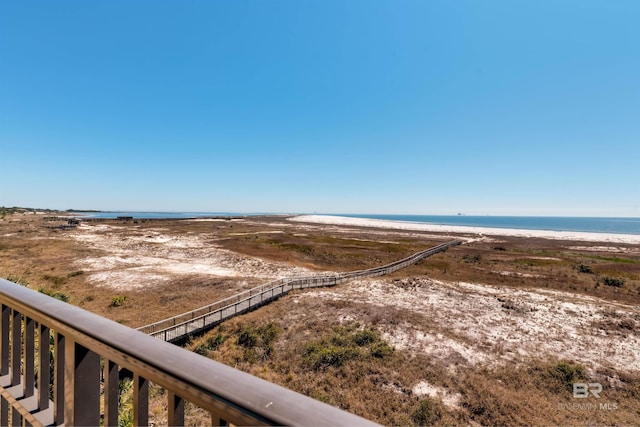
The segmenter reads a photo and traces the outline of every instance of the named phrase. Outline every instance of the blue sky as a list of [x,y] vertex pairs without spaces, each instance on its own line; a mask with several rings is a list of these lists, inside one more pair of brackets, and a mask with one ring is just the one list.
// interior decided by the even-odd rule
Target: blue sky
[[115,210],[447,214],[640,216],[640,4],[637,0],[431,1],[236,0],[232,1],[2,1],[0,11],[0,205]]

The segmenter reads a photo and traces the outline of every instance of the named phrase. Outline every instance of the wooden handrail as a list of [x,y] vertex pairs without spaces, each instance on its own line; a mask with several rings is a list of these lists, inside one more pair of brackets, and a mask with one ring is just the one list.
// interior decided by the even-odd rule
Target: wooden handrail
[[[117,425],[118,386],[118,369],[126,369],[134,374],[134,425],[145,425],[148,421],[148,393],[149,381],[167,390],[169,425],[184,425],[184,402],[189,401],[211,413],[213,424],[256,425],[376,425],[367,420],[237,370],[79,308],[8,281],[0,279],[0,413],[0,425],[8,425],[10,415],[12,425],[22,425],[23,421],[35,426],[58,425],[99,425],[102,416],[106,425]],[[53,359],[50,359],[49,339],[54,342]],[[53,366],[53,378],[49,377],[50,361]],[[49,388],[54,390],[53,400],[49,399]],[[40,338],[36,346],[34,330]]]

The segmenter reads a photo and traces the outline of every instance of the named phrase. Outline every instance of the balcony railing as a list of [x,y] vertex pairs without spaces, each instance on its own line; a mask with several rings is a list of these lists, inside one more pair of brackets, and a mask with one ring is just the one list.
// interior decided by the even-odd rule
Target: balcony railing
[[367,420],[211,360],[89,312],[0,278],[0,425],[64,426],[118,426],[120,370],[126,370],[133,378],[133,425],[149,424],[149,383],[165,389],[167,401],[166,424],[173,426],[185,425],[185,401],[210,412],[212,425],[376,425]]

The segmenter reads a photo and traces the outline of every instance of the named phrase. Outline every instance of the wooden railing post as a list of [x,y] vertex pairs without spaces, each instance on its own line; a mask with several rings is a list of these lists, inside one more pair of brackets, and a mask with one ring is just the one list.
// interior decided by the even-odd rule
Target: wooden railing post
[[2,311],[0,315],[0,327],[2,336],[0,340],[0,376],[8,375],[9,371],[10,349],[10,326],[11,308],[5,305],[2,305]]
[[[3,304],[2,307],[2,311],[0,314],[0,330],[2,335],[0,339],[0,375],[4,376],[9,374],[10,353],[10,330],[11,308]],[[9,405],[7,400],[3,398],[0,398],[0,425],[4,426],[8,425],[9,415]]]
[[180,427],[184,426],[184,405],[185,403],[183,399],[172,392],[168,392],[168,425],[171,426]]
[[134,374],[134,403],[134,426],[148,426],[148,392],[149,384],[148,380],[138,374]]
[[4,426],[8,425],[9,413],[9,405],[7,400],[3,398],[0,397],[0,425]]
[[21,362],[22,340],[22,314],[15,310],[13,310],[12,323],[12,340],[11,344],[12,348],[11,363],[11,385],[19,385],[21,380]]
[[221,427],[225,427],[229,426],[229,422],[221,418],[220,417],[220,416],[216,414],[212,414],[212,426],[217,427],[215,426]]
[[[11,385],[18,386],[21,384],[22,354],[22,314],[14,309],[12,319],[12,332],[11,345],[12,349],[11,362]],[[12,406],[11,417],[11,423],[12,427],[22,425],[22,417],[17,408]]]
[[76,426],[96,426],[100,424],[100,356],[77,343],[69,341],[65,343],[65,385],[64,389],[65,403],[65,425]]
[[119,387],[118,365],[110,360],[104,358],[104,425],[106,427],[118,426],[118,409]]
[[51,378],[50,365],[51,361],[50,344],[50,328],[41,323],[39,326],[39,358],[38,381],[38,410],[44,410],[49,408],[49,391]]
[[25,398],[34,396],[35,384],[35,321],[29,317],[25,317],[24,334],[24,353],[23,368],[24,372],[23,381],[23,394]]
[[63,425],[65,418],[65,407],[64,403],[65,399],[65,379],[66,339],[64,335],[56,332],[54,335],[54,425]]

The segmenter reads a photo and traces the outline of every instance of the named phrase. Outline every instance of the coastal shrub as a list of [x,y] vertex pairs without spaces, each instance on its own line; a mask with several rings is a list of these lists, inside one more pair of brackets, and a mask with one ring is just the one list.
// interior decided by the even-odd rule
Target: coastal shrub
[[127,296],[115,296],[117,297],[113,297],[110,304],[110,307],[118,307],[123,305],[128,298]]
[[319,370],[328,366],[339,367],[346,363],[347,361],[352,360],[360,356],[360,352],[358,348],[353,346],[324,345],[320,342],[309,344],[305,353],[304,358],[305,363],[315,370]]
[[618,327],[621,329],[629,331],[633,331],[636,329],[636,325],[634,321],[630,319],[623,319],[618,323]]
[[[238,335],[237,344],[244,348],[244,352],[243,359],[248,362],[253,363],[259,360],[265,360],[273,353],[273,344],[280,330],[279,326],[274,322],[270,322],[258,327],[248,325],[242,327]],[[212,342],[209,342],[208,345],[213,348],[215,346],[216,348],[224,342],[224,337],[214,337]]]
[[581,273],[592,274],[593,272],[592,268],[590,266],[582,264],[579,264],[577,267],[577,271]]
[[258,343],[259,339],[256,329],[250,328],[241,332],[238,338],[237,343],[242,346],[246,348],[250,348],[255,347]]
[[619,288],[624,286],[624,280],[622,279],[610,277],[604,277],[603,280],[604,285],[608,286],[617,287]]
[[216,350],[224,343],[226,339],[222,334],[219,333],[212,337],[211,337],[207,340],[207,344],[212,350]]
[[321,370],[331,367],[338,368],[351,361],[358,360],[366,360],[371,357],[380,359],[392,354],[394,349],[382,340],[378,331],[369,327],[359,331],[359,324],[355,323],[349,325],[336,327],[331,335],[314,341],[308,344],[303,355],[304,364],[313,370]]
[[203,343],[196,346],[193,351],[198,354],[203,356],[207,356],[208,355],[210,350],[211,350],[207,344],[205,343]]
[[38,288],[38,292],[42,293],[49,296],[64,302],[68,302],[69,300],[69,295],[65,293],[61,292],[54,291],[54,290],[43,287]]
[[551,388],[557,391],[564,390],[573,390],[573,383],[581,381],[585,379],[585,369],[580,365],[564,361],[560,361],[548,367],[544,375],[550,382]]
[[371,349],[371,355],[376,358],[384,358],[394,353],[394,348],[387,343],[383,341],[378,341]]
[[359,346],[364,346],[370,344],[379,340],[378,334],[374,330],[370,329],[364,329],[366,330],[356,332],[353,337],[353,342]]
[[218,350],[219,347],[225,342],[226,338],[222,335],[218,333],[218,334],[208,338],[203,342],[197,345],[193,350],[194,352],[203,356],[208,356],[210,351]]
[[412,413],[411,418],[414,423],[419,426],[433,425],[436,422],[442,417],[442,413],[440,408],[438,404],[433,400],[429,398],[425,398],[420,401],[416,410]]

